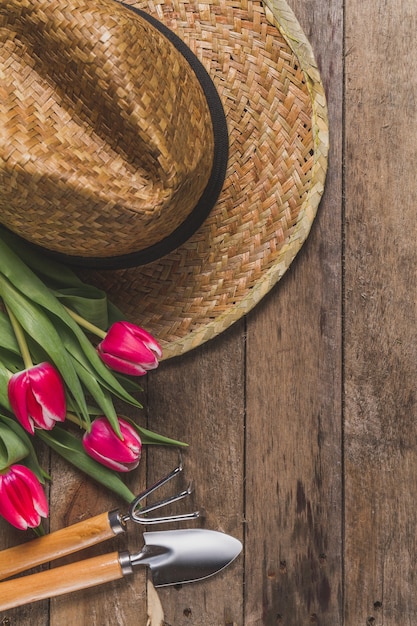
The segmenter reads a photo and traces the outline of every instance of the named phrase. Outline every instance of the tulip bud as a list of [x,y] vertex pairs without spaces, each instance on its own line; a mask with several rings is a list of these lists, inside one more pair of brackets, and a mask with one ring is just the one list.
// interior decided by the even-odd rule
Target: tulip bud
[[128,322],[124,321],[114,323],[110,328],[106,336],[97,347],[98,353],[101,358],[111,369],[128,375],[137,376],[145,375],[148,370],[155,369],[158,365],[158,360],[162,355],[162,350],[159,344],[147,331]]
[[118,437],[105,417],[99,417],[93,421],[90,432],[86,432],[83,438],[83,445],[88,455],[103,465],[119,472],[127,472],[137,467],[141,457],[141,451],[142,445],[141,440],[136,430],[126,421],[121,418],[118,418],[123,441]]
[[8,385],[8,395],[11,406],[19,422],[29,433],[34,434],[34,427],[51,430],[57,421],[61,422],[65,420],[66,410],[65,394],[62,380],[56,369],[50,364],[45,362],[14,374],[10,379]]
[[0,474],[0,514],[11,524],[19,529],[24,530],[38,527],[41,521],[41,517],[47,517],[48,513],[48,506],[44,491],[39,481],[32,471],[25,466],[21,465],[13,465]]

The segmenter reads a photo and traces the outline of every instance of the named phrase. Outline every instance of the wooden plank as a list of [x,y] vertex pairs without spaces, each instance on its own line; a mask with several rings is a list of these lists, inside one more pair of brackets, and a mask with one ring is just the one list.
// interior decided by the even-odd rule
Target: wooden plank
[[290,0],[291,5],[314,49],[326,88],[332,133],[331,166],[327,180],[325,196],[309,238],[285,277],[248,318],[247,343],[246,510],[246,592],[245,625],[303,624],[338,625],[342,619],[342,546],[341,399],[341,266],[342,143],[341,124],[342,100],[342,2],[308,2]]
[[417,623],[417,602],[415,591],[416,517],[415,513],[417,461],[415,450],[417,433],[415,384],[417,371],[416,310],[416,211],[415,141],[414,122],[416,111],[417,76],[417,51],[414,45],[417,17],[417,6],[414,0],[388,0],[383,3],[364,3],[359,0],[347,0],[346,7],[346,332],[345,340],[346,412],[346,623],[373,626],[405,626]]
[[[245,342],[246,329],[244,320],[220,337],[184,357],[165,363],[148,378],[147,407],[150,428],[190,442],[185,457],[184,483],[188,477],[195,481],[195,493],[190,499],[190,508],[204,506],[207,516],[201,523],[245,539],[245,555],[219,576],[201,584],[159,590],[167,626],[260,625],[341,624],[341,505],[341,318],[341,258],[340,254],[342,64],[342,0],[314,0],[306,5],[300,0],[289,0],[315,50],[328,93],[332,128],[332,163],[324,199],[310,238],[285,278],[248,318],[246,350]],[[124,586],[124,581],[51,601],[50,623],[47,608],[25,607],[11,615],[19,625],[48,623],[52,626],[88,623],[103,626],[114,624],[146,625],[146,594],[144,574],[139,572]],[[52,527],[59,527],[118,504],[112,496],[53,458],[53,507]],[[176,451],[156,448],[151,450],[136,479],[143,486],[146,468],[148,484],[173,467],[177,460]],[[129,537],[128,545],[135,547],[140,543],[140,528]],[[124,543],[119,538],[111,546]]]
[[[55,598],[50,601],[50,626],[57,626],[87,623],[92,626],[109,626],[116,623],[122,626],[127,626],[133,623],[138,626],[146,626],[148,622],[147,612],[146,571],[142,568],[137,568],[133,575],[117,581]],[[126,514],[127,505],[113,493],[106,490],[80,472],[69,466],[57,456],[53,455],[52,473],[53,479],[52,490],[51,530],[61,528],[104,512],[117,509]],[[59,565],[108,552],[127,550],[138,553],[143,544],[141,535],[143,530],[130,523],[127,534],[120,535],[94,547],[60,560]],[[139,493],[144,487],[146,467],[146,458],[140,468],[129,476],[128,483],[133,493]]]
[[[48,612],[49,604],[48,600],[44,600],[32,605],[28,605],[0,612],[0,623],[5,626],[19,625],[20,626],[31,626],[34,624],[41,626],[49,626],[49,621]],[[0,549],[4,549],[10,547],[22,544],[36,537],[32,531],[19,531],[11,526],[2,518],[0,518]],[[49,464],[49,453],[41,447],[38,459],[44,468],[48,468]],[[30,573],[40,571],[45,568],[43,567],[33,568]],[[43,524],[47,532],[49,525],[49,521],[45,520]],[[49,486],[45,484],[45,490],[48,495],[49,490]]]
[[[244,443],[244,327],[241,321],[220,337],[184,356],[162,364],[150,381],[148,394],[149,427],[189,443],[189,448],[184,454],[184,486],[192,478],[195,489],[193,496],[176,509],[184,511],[202,508],[205,512],[205,519],[188,524],[223,531],[242,540],[243,514]],[[188,626],[194,623],[203,626],[243,624],[242,608],[243,602],[243,557],[239,557],[229,568],[207,581],[177,588],[165,588],[158,590],[165,616],[165,626]],[[160,448],[149,451],[149,480],[150,484],[176,463],[176,454]]]

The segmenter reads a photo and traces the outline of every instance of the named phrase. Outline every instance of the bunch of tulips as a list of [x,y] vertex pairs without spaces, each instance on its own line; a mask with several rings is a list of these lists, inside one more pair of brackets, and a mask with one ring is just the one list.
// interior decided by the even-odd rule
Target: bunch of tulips
[[48,516],[48,504],[43,486],[49,477],[39,463],[34,442],[37,437],[69,462],[130,502],[134,497],[121,478],[119,472],[127,472],[139,466],[143,444],[186,445],[138,426],[134,420],[117,414],[113,403],[114,397],[141,409],[133,393],[140,389],[135,379],[158,367],[162,352],[160,345],[147,331],[124,320],[122,314],[108,301],[105,293],[82,282],[74,272],[65,266],[51,261],[4,230],[0,230],[0,512],[9,523],[22,530],[32,528],[39,534],[43,533],[41,519]]

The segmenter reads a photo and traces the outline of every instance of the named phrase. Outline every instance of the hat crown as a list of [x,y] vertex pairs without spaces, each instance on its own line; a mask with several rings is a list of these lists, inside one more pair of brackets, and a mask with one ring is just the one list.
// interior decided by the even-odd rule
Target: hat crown
[[7,0],[0,10],[1,40],[0,64],[5,73],[2,130],[4,139],[0,155],[0,208],[4,224],[28,240],[50,250],[88,257],[109,256],[132,253],[157,243],[177,228],[192,211],[207,185],[213,161],[213,132],[208,105],[203,91],[189,63],[165,36],[145,19],[112,0]]

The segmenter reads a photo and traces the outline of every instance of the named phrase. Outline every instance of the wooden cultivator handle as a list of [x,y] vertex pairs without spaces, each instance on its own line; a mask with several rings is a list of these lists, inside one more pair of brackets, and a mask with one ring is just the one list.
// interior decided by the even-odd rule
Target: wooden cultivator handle
[[106,512],[94,517],[17,546],[4,550],[0,552],[0,580],[4,579],[36,566],[70,554],[84,548],[94,545],[112,537],[122,530],[120,526],[113,528],[110,522],[110,514]]
[[56,568],[0,583],[0,610],[5,610],[40,600],[79,590],[122,578],[124,574],[119,558],[119,552],[113,552]]

